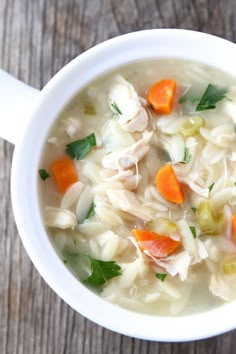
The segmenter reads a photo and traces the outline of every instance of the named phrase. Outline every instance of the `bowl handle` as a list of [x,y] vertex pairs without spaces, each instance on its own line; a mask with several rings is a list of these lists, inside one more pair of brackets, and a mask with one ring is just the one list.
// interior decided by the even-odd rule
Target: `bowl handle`
[[33,88],[16,79],[12,76],[0,69],[0,137],[14,144],[16,144],[21,137],[26,123],[30,116],[30,113],[36,101],[40,91]]

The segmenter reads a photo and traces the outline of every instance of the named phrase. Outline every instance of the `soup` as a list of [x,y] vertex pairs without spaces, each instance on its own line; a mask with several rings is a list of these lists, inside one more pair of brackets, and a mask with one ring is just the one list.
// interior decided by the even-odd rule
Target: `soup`
[[174,315],[199,312],[236,299],[236,153],[235,149],[236,103],[236,92],[235,79],[225,73],[202,64],[182,60],[162,59],[133,63],[119,68],[95,80],[81,90],[60,115],[49,133],[42,156],[39,172],[41,178],[39,186],[44,223],[48,233],[61,259],[79,280],[108,301],[131,310],[160,315]]

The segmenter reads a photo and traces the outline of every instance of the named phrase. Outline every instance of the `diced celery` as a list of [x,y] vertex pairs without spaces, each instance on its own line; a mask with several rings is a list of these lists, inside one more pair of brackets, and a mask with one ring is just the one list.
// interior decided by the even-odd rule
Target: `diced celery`
[[216,214],[209,200],[204,200],[202,201],[201,201],[197,209],[197,218],[199,226],[201,230],[204,234],[215,235],[219,234],[221,232],[222,226],[223,220],[222,222],[222,217],[220,214]]
[[84,108],[83,113],[87,115],[96,115],[96,111],[94,106],[90,104],[88,104],[84,106]]
[[192,136],[196,135],[199,131],[200,127],[202,127],[205,125],[205,121],[201,116],[197,115],[186,119],[180,129],[180,133],[186,137]]
[[177,229],[176,224],[168,219],[164,218],[158,218],[149,223],[148,228],[152,231],[158,234],[163,235],[169,235]]
[[227,260],[223,263],[223,272],[228,275],[231,275],[236,274],[236,258],[232,258]]

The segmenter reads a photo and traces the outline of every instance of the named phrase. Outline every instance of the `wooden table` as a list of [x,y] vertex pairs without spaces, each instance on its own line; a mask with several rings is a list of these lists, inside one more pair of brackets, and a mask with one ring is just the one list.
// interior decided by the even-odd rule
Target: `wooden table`
[[[194,29],[214,34],[236,42],[236,0],[230,0],[87,0],[0,0],[0,67],[27,83],[39,89],[43,87],[56,72],[74,57],[94,45],[109,38],[135,30],[164,27]],[[166,343],[150,342],[131,338],[111,332],[91,322],[75,312],[61,300],[48,286],[34,268],[22,245],[15,225],[11,207],[9,183],[11,163],[14,146],[0,139],[0,314],[0,354],[12,353],[27,354],[96,354],[126,354],[161,353],[165,354],[184,353],[200,354],[221,353],[228,354],[236,352],[236,344],[235,331],[206,340],[184,343]]]

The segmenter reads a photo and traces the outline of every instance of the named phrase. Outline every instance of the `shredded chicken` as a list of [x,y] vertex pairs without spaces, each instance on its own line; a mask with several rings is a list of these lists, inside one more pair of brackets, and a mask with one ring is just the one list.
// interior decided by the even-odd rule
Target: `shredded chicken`
[[217,296],[227,301],[230,301],[234,299],[235,297],[234,291],[233,290],[222,278],[219,274],[212,274],[210,278],[209,290],[216,296]]
[[107,190],[107,195],[111,203],[115,208],[120,209],[133,215],[143,220],[148,221],[152,220],[153,218],[150,214],[150,209],[141,205],[135,194],[135,193],[132,192],[127,190]]
[[191,264],[195,264],[208,257],[208,253],[205,246],[204,245],[200,239],[196,238],[194,238],[190,229],[189,226],[185,220],[181,220],[176,223],[178,226],[179,231],[181,235],[184,249],[188,252],[189,255],[191,260]]
[[114,111],[114,103],[118,107],[119,117],[119,123],[122,129],[129,132],[142,131],[147,127],[148,121],[148,115],[146,111],[143,107],[137,93],[132,85],[120,75],[116,75],[111,86],[109,94],[109,101],[111,109]]
[[64,128],[64,129],[68,136],[73,137],[78,131],[81,125],[79,120],[75,117],[70,117],[62,121]]
[[150,145],[148,145],[152,137],[153,132],[145,132],[147,133],[143,134],[143,138],[139,140],[135,143],[129,147],[124,149],[124,150],[118,152],[114,152],[107,155],[103,158],[102,163],[103,167],[108,169],[119,170],[125,170],[135,165],[146,155],[150,148]]
[[189,253],[186,251],[182,251],[182,252],[163,258],[158,259],[158,258],[153,257],[151,254],[147,253],[153,260],[157,266],[161,267],[165,269],[167,273],[173,276],[179,275],[181,281],[184,281],[187,277],[190,264],[191,260]]

